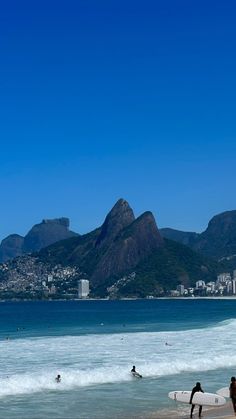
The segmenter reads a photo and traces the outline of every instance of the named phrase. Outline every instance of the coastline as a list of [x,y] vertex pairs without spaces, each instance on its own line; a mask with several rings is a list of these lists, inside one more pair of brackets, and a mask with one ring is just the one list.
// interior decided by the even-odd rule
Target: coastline
[[[206,411],[205,418],[214,419],[214,418],[231,419],[235,418],[231,401],[227,401],[226,405],[225,405],[222,407],[215,408],[208,411]],[[208,412],[208,416],[207,414]]]
[[[140,417],[139,419],[171,419],[185,419],[189,419],[190,415],[190,407],[185,405],[181,409],[181,405],[178,405],[178,409],[174,410],[166,410],[166,409],[154,412],[144,417]],[[236,419],[233,410],[232,403],[228,400],[227,403],[223,406],[215,408],[207,407],[203,408],[202,417],[206,419]],[[198,409],[196,405],[195,411],[193,417],[196,418],[198,417]]]
[[42,302],[63,302],[80,301],[78,302],[85,301],[87,302],[92,301],[142,301],[165,300],[193,300],[191,301],[198,300],[236,300],[236,295],[234,296],[215,296],[217,297],[211,296],[212,297],[207,296],[203,297],[199,296],[191,297],[164,297],[142,298],[136,298],[128,297],[116,299],[102,298],[70,298],[72,299],[64,298],[58,298],[38,299],[18,298],[4,299],[0,299],[0,303],[9,302],[37,302],[35,301]]

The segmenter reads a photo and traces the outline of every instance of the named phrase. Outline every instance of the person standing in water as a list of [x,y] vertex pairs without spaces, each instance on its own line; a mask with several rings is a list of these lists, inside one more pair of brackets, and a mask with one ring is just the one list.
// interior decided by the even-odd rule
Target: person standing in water
[[[193,397],[196,392],[200,392],[204,393],[204,392],[201,387],[201,384],[198,382],[197,382],[195,387],[192,390],[191,394],[190,401],[189,403],[193,405],[192,406],[190,416],[191,419],[192,417],[195,406],[195,404],[192,404],[192,398],[193,400]],[[199,409],[199,417],[201,417],[202,410],[202,406],[200,404]]]
[[232,402],[235,415],[236,417],[236,379],[235,377],[231,377],[231,381],[229,389],[230,393],[230,397]]
[[59,373],[55,379],[56,382],[59,383],[61,382],[61,375],[60,377]]

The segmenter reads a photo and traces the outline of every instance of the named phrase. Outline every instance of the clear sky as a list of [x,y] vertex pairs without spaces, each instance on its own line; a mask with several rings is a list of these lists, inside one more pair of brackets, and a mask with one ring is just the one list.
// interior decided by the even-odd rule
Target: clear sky
[[65,0],[13,1],[9,0],[0,4],[0,192],[0,239],[11,233],[25,234],[33,224],[40,222],[42,218],[70,216],[72,229],[81,233],[88,232],[102,223],[106,214],[121,196],[128,201],[137,216],[147,209],[153,212],[159,227],[170,227],[192,231],[203,231],[212,216],[225,210],[236,209],[235,181],[236,163],[236,5],[235,1],[181,0]]

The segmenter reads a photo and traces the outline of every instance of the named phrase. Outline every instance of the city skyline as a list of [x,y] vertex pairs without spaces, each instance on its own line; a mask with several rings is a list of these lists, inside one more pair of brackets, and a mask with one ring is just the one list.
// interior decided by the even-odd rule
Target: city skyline
[[234,195],[234,165],[236,149],[235,97],[236,91],[234,41],[236,35],[234,2],[174,2],[137,1],[99,2],[90,0],[78,2],[42,2],[38,4],[27,1],[1,4],[1,97],[0,101],[1,117],[0,131],[1,141],[0,168],[1,190],[1,217],[0,241],[12,232],[25,235],[30,228],[45,218],[70,217],[71,229],[83,234],[102,224],[107,213],[119,198],[127,199],[137,216],[148,209],[153,212],[159,228],[170,227],[185,231],[203,232],[211,218],[224,211],[236,209],[236,201]]

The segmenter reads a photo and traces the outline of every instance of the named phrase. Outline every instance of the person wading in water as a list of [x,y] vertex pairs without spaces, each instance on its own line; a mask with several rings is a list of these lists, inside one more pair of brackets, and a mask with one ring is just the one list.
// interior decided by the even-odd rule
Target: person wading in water
[[229,389],[230,393],[230,397],[232,402],[235,415],[236,417],[236,379],[235,377],[231,377],[231,381]]
[[[192,389],[191,398],[190,396],[190,401],[189,403],[193,405],[192,406],[190,416],[191,419],[192,417],[195,406],[195,404],[192,404],[192,399],[193,399],[193,397],[196,392],[200,392],[204,393],[204,392],[201,387],[201,384],[198,382],[197,382],[195,387]],[[199,417],[201,417],[202,410],[202,406],[200,404],[199,409]]]

